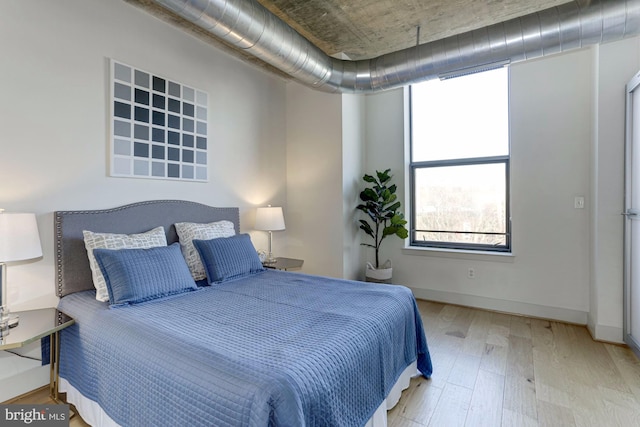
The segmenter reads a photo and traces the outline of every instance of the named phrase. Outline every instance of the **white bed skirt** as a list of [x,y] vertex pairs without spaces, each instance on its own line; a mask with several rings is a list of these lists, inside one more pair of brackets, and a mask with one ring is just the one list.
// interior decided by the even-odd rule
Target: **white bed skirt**
[[[67,393],[67,402],[73,404],[85,422],[90,425],[96,427],[120,427],[117,423],[110,418],[96,402],[87,398],[83,395],[65,379],[61,377],[59,384],[59,391]],[[387,397],[378,408],[373,415],[365,425],[365,427],[387,427],[387,411],[393,408],[398,402],[401,396],[402,391],[409,387],[410,379],[418,374],[416,361],[405,369],[399,378]]]
[[420,373],[417,369],[417,362],[412,362],[402,373],[385,400],[381,404],[366,424],[365,427],[387,427],[387,411],[392,409],[399,401],[403,390],[407,389],[409,387],[411,378],[420,375]]

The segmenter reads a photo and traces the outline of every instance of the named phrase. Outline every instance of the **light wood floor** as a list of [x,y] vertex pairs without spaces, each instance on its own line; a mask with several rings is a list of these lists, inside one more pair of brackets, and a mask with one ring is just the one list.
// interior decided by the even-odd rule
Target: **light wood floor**
[[390,427],[453,426],[518,426],[607,426],[640,426],[640,362],[627,347],[593,341],[586,327],[491,312],[423,301],[419,302],[434,367],[433,379],[416,378],[388,417]]
[[[623,427],[640,426],[640,362],[627,347],[608,344],[593,341],[585,327],[503,314],[418,300],[434,365],[434,373],[432,379],[415,378],[398,404],[388,415],[389,427],[504,426],[524,427],[533,426],[574,426]],[[50,403],[46,388],[30,394],[14,403]],[[70,427],[87,426],[78,415],[71,419]]]

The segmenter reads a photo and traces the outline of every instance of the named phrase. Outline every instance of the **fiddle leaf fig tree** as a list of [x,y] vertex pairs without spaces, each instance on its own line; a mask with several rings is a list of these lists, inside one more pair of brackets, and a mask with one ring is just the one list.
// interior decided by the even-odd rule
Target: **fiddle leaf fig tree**
[[368,216],[367,220],[360,219],[360,228],[369,236],[373,239],[373,243],[362,243],[362,245],[375,248],[375,267],[379,269],[379,250],[382,242],[386,237],[395,235],[402,239],[408,238],[408,231],[405,226],[407,222],[404,218],[404,216],[399,210],[401,206],[401,202],[397,200],[396,192],[397,188],[396,184],[391,184],[392,176],[389,169],[382,172],[376,170],[376,176],[365,174],[362,179],[371,185],[363,190],[360,194],[360,200],[363,202],[357,206],[357,209],[363,212]]

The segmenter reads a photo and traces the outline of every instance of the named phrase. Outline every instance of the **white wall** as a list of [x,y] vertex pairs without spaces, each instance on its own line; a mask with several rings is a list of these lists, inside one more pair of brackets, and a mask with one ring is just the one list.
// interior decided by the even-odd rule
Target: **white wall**
[[[403,89],[395,89],[372,95],[367,95],[365,99],[366,147],[365,160],[365,173],[375,175],[376,171],[383,171],[390,167],[393,181],[398,187],[397,194],[400,201],[404,200],[405,188],[404,173],[405,169],[404,152],[404,110]],[[385,263],[388,258],[393,262],[393,282],[407,285],[397,267],[400,260],[400,250],[403,246],[403,242],[396,237],[390,236],[385,239],[380,251],[380,263]],[[371,262],[375,265],[375,249],[370,247],[362,247],[362,263]],[[362,242],[369,244],[373,243],[373,239],[360,231]],[[408,219],[407,203],[403,203],[401,210]],[[365,188],[365,183],[360,179],[360,189]],[[361,275],[364,281],[364,270]]]
[[593,213],[591,220],[591,272],[590,295],[591,304],[588,325],[593,335],[599,339],[617,342],[622,342],[623,318],[622,314],[623,298],[623,217],[620,215],[624,207],[624,141],[625,119],[625,85],[640,68],[640,38],[636,37],[616,43],[605,44],[594,48],[593,63],[595,74],[594,84],[596,96],[593,101],[593,127],[591,170],[592,188],[591,209]]
[[354,208],[360,203],[359,194],[362,189],[364,169],[365,137],[365,97],[360,95],[342,95],[343,126],[342,143],[342,184],[343,206],[343,277],[349,279],[363,279],[363,269],[361,239],[363,233],[359,229],[359,220],[360,216]]
[[[603,243],[606,249],[616,245],[622,247],[620,223],[611,216],[620,209],[615,200],[621,196],[620,175],[623,165],[620,155],[622,113],[618,110],[624,105],[624,71],[616,71],[621,57],[627,55],[638,58],[637,39],[602,46],[596,74],[594,57],[598,49],[591,48],[512,65],[510,88],[511,136],[511,197],[513,225],[513,256],[490,256],[406,250],[400,240],[387,241],[383,248],[383,258],[392,258],[394,265],[394,281],[410,286],[419,297],[586,324],[591,309],[590,295],[599,301],[594,305],[600,307],[599,320],[607,319],[614,328],[621,325],[622,308],[619,254],[614,251],[601,258],[601,253],[595,255],[608,279],[590,287],[592,258],[590,250],[591,234],[595,226],[600,234],[613,228],[616,232]],[[400,194],[404,194],[404,177],[399,173],[404,167],[404,116],[398,112],[403,104],[403,90],[396,90],[367,97],[367,170],[391,167],[399,176]],[[598,161],[601,166],[598,184],[601,192],[610,192],[595,207],[599,214],[609,216],[609,221],[592,227],[592,142],[595,98],[600,98],[599,129],[609,129],[600,138]],[[586,196],[587,209],[574,209],[574,196]],[[467,278],[468,268],[475,268],[476,279]],[[634,59],[628,59],[623,67],[633,69]],[[613,73],[615,78],[601,77]],[[601,81],[595,84],[599,72]]]
[[[54,282],[53,210],[109,208],[137,201],[155,199],[183,199],[219,206],[240,206],[242,231],[252,231],[255,205],[286,203],[285,83],[237,60],[122,1],[72,0],[61,2],[7,0],[0,5],[0,39],[2,91],[0,98],[0,180],[3,184],[0,194],[0,207],[10,211],[24,211],[37,213],[44,256],[35,262],[8,266],[10,309],[17,310],[55,306]],[[109,57],[201,89],[209,93],[209,183],[196,183],[107,177]],[[266,247],[266,233],[252,232],[256,247]],[[14,389],[16,395],[26,391]],[[286,231],[277,236],[286,237]]]
[[287,256],[305,259],[303,272],[312,274],[351,279],[359,279],[361,268],[361,249],[355,209],[358,199],[364,160],[364,97],[356,95],[341,95],[318,92],[295,83],[289,83],[286,90],[287,118],[287,229],[289,233],[287,241]]
[[287,256],[304,259],[304,272],[312,274],[339,277],[343,276],[343,238],[342,151],[342,102],[340,96],[315,91],[295,83],[289,83],[286,88],[287,128],[287,228],[289,235],[287,242]]

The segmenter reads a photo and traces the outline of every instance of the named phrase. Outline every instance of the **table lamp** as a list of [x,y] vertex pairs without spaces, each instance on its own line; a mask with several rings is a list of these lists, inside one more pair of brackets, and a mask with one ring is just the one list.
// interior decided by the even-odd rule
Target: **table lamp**
[[10,262],[27,260],[40,257],[42,256],[42,252],[35,214],[29,213],[7,213],[0,209],[0,267],[1,271],[0,280],[0,329],[17,326],[18,322],[18,316],[9,316],[7,284],[6,263]]
[[269,231],[268,258],[263,262],[267,264],[272,264],[276,262],[276,260],[272,252],[272,231],[276,231],[285,230],[283,211],[281,207],[273,207],[269,205],[266,207],[261,207],[257,208],[255,226],[256,230]]

